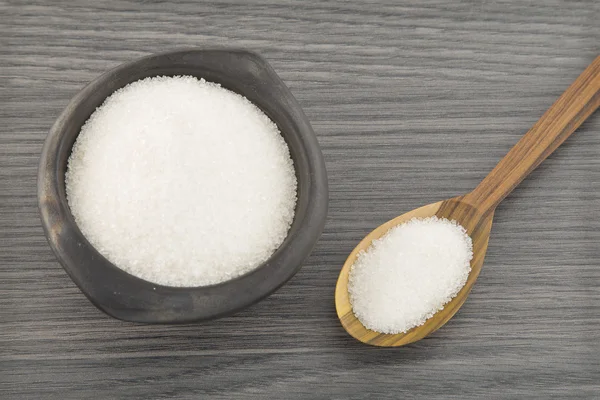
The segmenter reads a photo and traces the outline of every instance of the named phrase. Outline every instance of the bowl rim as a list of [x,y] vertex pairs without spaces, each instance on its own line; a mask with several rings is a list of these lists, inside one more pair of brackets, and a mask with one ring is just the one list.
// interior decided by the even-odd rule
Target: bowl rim
[[[296,99],[268,63],[257,53],[240,48],[213,47],[209,48],[187,48],[153,54],[120,64],[97,77],[84,87],[73,97],[54,123],[45,140],[40,159],[37,184],[40,216],[45,235],[56,257],[69,276],[94,305],[107,314],[121,320],[151,323],[185,323],[222,317],[254,304],[273,293],[298,272],[304,259],[310,254],[324,228],[328,209],[328,184],[324,160],[314,131]],[[242,60],[261,73],[269,90],[281,97],[282,105],[298,128],[297,134],[307,158],[308,174],[310,180],[307,206],[298,229],[289,231],[283,243],[268,259],[255,269],[230,280],[206,286],[176,287],[155,284],[137,277],[117,267],[100,254],[87,240],[75,222],[65,198],[61,196],[60,179],[65,177],[59,170],[59,148],[68,123],[93,93],[106,85],[119,74],[152,62],[193,62],[211,57]],[[121,87],[139,79],[128,79]],[[276,279],[270,279],[266,271],[271,272]],[[298,176],[298,167],[294,161],[294,167]],[[263,107],[252,101],[264,111]]]

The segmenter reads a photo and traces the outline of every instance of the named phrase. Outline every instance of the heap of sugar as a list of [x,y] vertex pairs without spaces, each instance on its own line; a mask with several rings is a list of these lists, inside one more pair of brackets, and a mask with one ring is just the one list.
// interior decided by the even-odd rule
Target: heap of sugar
[[294,217],[297,182],[289,150],[276,125],[248,99],[214,84],[188,76],[146,78],[130,84],[111,95],[91,116],[82,128],[69,159],[66,180],[68,202],[77,224],[90,243],[110,261],[123,270],[148,281],[169,286],[203,286],[230,280],[255,268],[268,259],[284,240]]
[[421,325],[438,311],[457,294],[466,282],[470,269],[470,261],[472,257],[472,241],[464,228],[455,222],[435,217],[420,219],[414,218],[389,230],[382,238],[375,240],[367,250],[360,253],[351,269],[349,277],[349,295],[354,314],[366,328],[379,332],[391,334],[406,332],[412,328]]

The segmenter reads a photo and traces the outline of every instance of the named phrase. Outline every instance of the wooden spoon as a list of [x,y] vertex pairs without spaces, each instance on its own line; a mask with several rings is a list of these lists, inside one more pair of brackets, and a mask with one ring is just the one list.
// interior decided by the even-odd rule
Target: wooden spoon
[[[472,192],[467,194],[421,207],[395,218],[378,227],[365,237],[352,252],[344,264],[337,282],[335,297],[337,314],[343,326],[350,335],[362,342],[377,346],[400,346],[417,341],[440,328],[455,314],[465,301],[481,270],[488,243],[495,208],[515,187],[575,131],[587,117],[591,115],[600,105],[600,56],[598,56],[571,85]],[[471,262],[471,271],[465,285],[453,299],[422,325],[400,334],[383,334],[365,328],[353,313],[349,299],[348,288],[349,272],[356,259],[359,252],[368,248],[373,241],[381,237],[391,228],[415,217],[429,217],[434,215],[457,221],[467,230],[473,241],[473,258]]]

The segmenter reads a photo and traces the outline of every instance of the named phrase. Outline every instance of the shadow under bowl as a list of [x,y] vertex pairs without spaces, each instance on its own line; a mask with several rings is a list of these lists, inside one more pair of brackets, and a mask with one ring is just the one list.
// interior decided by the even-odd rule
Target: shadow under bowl
[[[220,317],[244,308],[266,297],[275,291],[295,274],[316,243],[324,227],[328,204],[328,186],[325,166],[318,142],[307,118],[289,90],[264,59],[250,51],[226,49],[192,49],[152,55],[119,66],[96,79],[80,91],[71,101],[50,130],[43,147],[38,174],[38,199],[42,224],[50,245],[66,272],[93,304],[109,315],[122,320],[150,323],[184,323]],[[294,219],[286,239],[275,253],[256,269],[232,280],[209,286],[195,287],[168,287],[142,280],[118,268],[101,255],[86,239],[76,224],[67,202],[65,187],[65,174],[72,147],[85,121],[112,93],[132,82],[148,77],[159,76],[190,75],[220,84],[225,88],[244,96],[257,106],[276,123],[288,145],[297,175],[297,202]]]

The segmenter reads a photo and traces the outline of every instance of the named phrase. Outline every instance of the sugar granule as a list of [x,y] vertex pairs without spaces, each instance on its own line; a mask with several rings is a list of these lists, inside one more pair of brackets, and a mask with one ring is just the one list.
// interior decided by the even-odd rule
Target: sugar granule
[[360,253],[350,271],[348,288],[353,312],[365,327],[378,332],[392,334],[406,332],[412,328],[421,325],[438,311],[455,296],[465,284],[471,269],[470,262],[473,256],[472,241],[464,228],[455,222],[433,216],[428,218],[414,218],[389,230],[384,236],[372,243],[370,247]]
[[203,286],[230,280],[255,268],[270,257],[284,240],[294,217],[297,182],[289,150],[276,125],[258,108],[244,97],[211,83],[189,76],[147,78],[134,82],[112,94],[91,116],[82,128],[69,158],[66,181],[68,203],[78,226],[92,245],[109,260],[123,270],[148,281],[169,286]]

